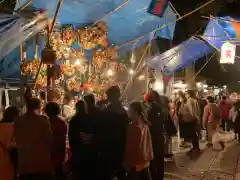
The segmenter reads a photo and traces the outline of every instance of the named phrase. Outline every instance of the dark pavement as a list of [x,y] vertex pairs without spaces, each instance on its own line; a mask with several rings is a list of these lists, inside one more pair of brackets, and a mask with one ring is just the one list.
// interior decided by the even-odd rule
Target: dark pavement
[[201,142],[200,147],[201,145],[201,153],[197,154],[187,155],[186,152],[190,149],[183,149],[179,148],[179,142],[178,138],[173,139],[173,143],[174,161],[172,162],[166,162],[165,169],[165,180],[240,180],[240,146],[237,141],[233,140],[233,133],[221,133],[221,138],[226,142],[226,146],[225,150],[221,151],[220,146],[216,145],[214,149],[206,148],[206,142]]

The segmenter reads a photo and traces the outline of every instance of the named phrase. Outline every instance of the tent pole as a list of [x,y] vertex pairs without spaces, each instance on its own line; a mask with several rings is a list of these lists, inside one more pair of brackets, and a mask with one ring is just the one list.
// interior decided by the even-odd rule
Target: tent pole
[[181,16],[176,9],[173,4],[169,1],[169,5],[173,10],[180,19],[181,17]]
[[[24,92],[25,94],[24,89],[24,84],[25,78],[20,69],[20,101],[21,113],[23,113],[23,109],[25,101],[24,103]],[[20,52],[20,64],[23,63],[24,59],[23,54],[23,48],[22,41],[20,41],[20,50],[19,48]]]
[[[141,58],[138,63],[136,68],[135,69],[135,74],[133,75],[133,79],[138,72],[140,67],[140,66],[144,59],[145,54],[146,55],[148,47],[149,49],[149,44],[148,44],[145,49],[141,57]],[[126,92],[131,82],[132,81],[128,80],[125,87],[124,88],[123,92],[122,90],[122,95],[120,99],[121,99],[125,96],[124,95]]]
[[[163,28],[168,27],[168,26],[173,24],[195,13],[203,8],[207,6],[217,0],[211,0],[207,2],[195,9],[191,11],[176,19],[165,24],[164,24],[161,26],[151,31],[152,33],[153,31],[153,33],[163,29]],[[129,41],[122,45],[118,47],[118,49],[124,46],[138,41],[142,39],[148,35],[148,34],[149,33],[145,34],[133,40]]]
[[150,37],[149,42],[148,54],[146,58],[146,62],[144,63],[146,63],[145,74],[145,92],[148,93],[149,91],[149,76],[148,78],[149,70],[149,64],[151,57],[151,39]]

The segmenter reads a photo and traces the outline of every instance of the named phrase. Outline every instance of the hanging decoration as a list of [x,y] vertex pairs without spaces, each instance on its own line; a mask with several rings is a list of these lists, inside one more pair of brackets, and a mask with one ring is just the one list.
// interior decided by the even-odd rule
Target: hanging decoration
[[[47,87],[47,75],[55,76],[54,84],[55,84],[54,92],[49,95],[48,99],[58,99],[62,94],[62,86],[69,92],[79,92],[81,93],[90,91],[100,97],[104,96],[104,90],[110,86],[117,83],[117,73],[124,71],[125,69],[122,63],[117,62],[117,47],[111,45],[110,47],[107,38],[107,27],[105,21],[101,21],[90,27],[80,28],[74,27],[71,25],[65,25],[61,28],[52,32],[50,37],[48,37],[48,42],[46,47],[42,52],[42,64],[36,80],[35,88],[40,90],[41,89]],[[25,75],[32,76],[36,76],[38,68],[40,65],[40,61],[36,60],[28,61],[21,64],[21,72]],[[54,67],[54,71],[51,72],[48,65]]]
[[223,44],[221,48],[221,52],[220,63],[223,64],[234,64],[235,62],[235,61],[236,45],[233,44],[229,42],[227,42]]
[[38,60],[29,60],[31,61],[27,61],[21,62],[20,66],[21,72],[22,75],[35,76],[39,67],[40,63]]
[[83,29],[81,29],[77,30],[76,35],[77,40],[80,46],[85,48],[86,49],[90,49],[97,48],[98,45],[104,48],[106,48],[108,47],[107,36],[107,27],[105,22],[103,21],[99,21],[97,24],[92,27],[86,27]]
[[148,9],[148,13],[152,14],[156,16],[161,17],[163,16],[168,6],[169,0],[152,0],[150,4]]

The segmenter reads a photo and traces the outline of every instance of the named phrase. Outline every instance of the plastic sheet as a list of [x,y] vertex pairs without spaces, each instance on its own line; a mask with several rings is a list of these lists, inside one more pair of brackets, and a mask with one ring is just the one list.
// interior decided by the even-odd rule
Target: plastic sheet
[[[157,67],[167,73],[171,73],[183,67],[188,64],[189,64],[214,51],[214,48],[219,51],[223,43],[229,40],[236,40],[240,34],[240,25],[236,26],[236,23],[233,23],[234,19],[230,17],[220,17],[215,19],[210,20],[208,24],[202,37],[206,42],[195,38],[192,38],[188,40],[183,42],[177,46],[151,59],[151,67]],[[236,43],[240,42],[233,42]]]
[[232,41],[237,44],[240,44],[239,42],[236,42],[236,40],[240,38],[240,24],[234,23],[233,24],[234,19],[230,17],[219,17],[219,18],[211,20],[209,22],[203,35],[203,38],[210,44],[214,47],[220,50],[221,47],[223,43],[229,40]]
[[207,55],[213,51],[213,48],[211,47],[203,41],[194,38],[190,38],[192,39],[187,40],[175,47],[153,58],[150,62],[150,66],[155,67],[156,67],[166,73],[171,73],[185,66],[186,65],[191,63],[206,55]]
[[46,19],[46,14],[42,14],[35,17],[35,18],[30,21],[26,23],[27,20],[22,18],[20,18],[17,20],[15,22],[12,26],[11,28],[1,34],[0,39],[1,42],[0,47],[0,59],[1,59],[14,50],[19,45],[21,41],[23,42],[33,36],[37,34],[37,33],[45,28],[48,22]]

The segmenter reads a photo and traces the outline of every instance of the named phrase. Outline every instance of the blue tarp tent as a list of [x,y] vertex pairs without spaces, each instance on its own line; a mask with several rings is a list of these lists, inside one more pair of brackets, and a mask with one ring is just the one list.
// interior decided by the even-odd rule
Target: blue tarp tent
[[[155,16],[147,13],[147,9],[151,1],[152,0],[131,0],[125,3],[123,7],[115,11],[115,9],[125,2],[125,0],[73,0],[64,0],[60,10],[57,22],[59,24],[72,24],[76,26],[83,26],[90,25],[98,20],[102,20],[106,22],[108,31],[108,39],[109,43],[120,47],[118,50],[118,54],[120,55],[137,47],[144,44],[150,40],[159,36],[163,38],[172,39],[173,37],[176,16],[171,7],[168,7],[163,17],[161,18]],[[15,76],[15,74],[19,74],[19,59],[13,68],[8,68],[9,64],[19,58],[19,48],[16,48],[12,53],[5,57],[2,67],[2,76],[7,77]],[[27,9],[36,10],[45,9],[50,19],[52,18],[56,8],[58,0],[33,0]],[[168,26],[156,32],[153,36],[150,37],[151,31],[168,23],[170,23]],[[147,35],[136,42],[127,43],[143,35]],[[19,0],[16,6],[17,9],[19,5],[27,2],[27,0]],[[33,49],[30,43],[29,50]],[[106,16],[110,11],[112,13]]]
[[240,23],[233,25],[234,24],[228,20],[233,18],[225,17],[222,18],[217,18],[209,21],[204,33],[203,36],[197,37],[193,37],[185,41],[173,48],[151,59],[151,66],[156,67],[166,73],[171,73],[185,66],[186,65],[191,63],[214,51],[219,51],[223,43],[229,40],[235,40],[239,38],[240,32]]
[[166,73],[171,73],[187,65],[204,56],[205,55],[207,55],[212,52],[213,49],[207,44],[203,41],[200,40],[193,37],[189,39],[180,44],[173,48],[155,57],[151,60],[151,66],[153,67],[157,67],[162,70]]

